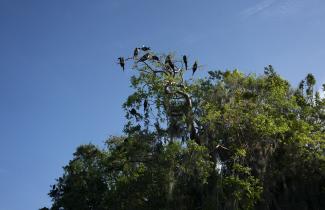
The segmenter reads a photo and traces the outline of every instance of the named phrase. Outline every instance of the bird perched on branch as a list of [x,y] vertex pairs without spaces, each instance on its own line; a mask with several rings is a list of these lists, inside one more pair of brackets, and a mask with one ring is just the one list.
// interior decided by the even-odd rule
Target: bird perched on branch
[[165,64],[168,64],[171,60],[171,56],[169,55],[167,55],[165,60]]
[[172,62],[170,54],[169,56],[168,54],[165,61],[165,65],[169,65],[172,70],[174,70],[175,67],[173,63]]
[[183,61],[185,65],[185,69],[187,70],[188,65],[187,60],[187,56],[185,54],[183,57]]
[[137,120],[142,117],[141,116],[136,110],[137,109],[131,108],[133,109],[129,110],[130,114],[136,117]]
[[196,71],[198,67],[198,65],[196,61],[195,62],[193,65],[192,70],[193,72],[192,74],[193,76]]
[[133,58],[137,58],[137,57],[139,53],[139,48],[135,48],[134,51]]
[[148,101],[145,99],[143,104],[144,110],[145,111],[147,111],[148,107]]
[[150,54],[148,53],[147,53],[141,57],[137,62],[143,62],[149,59],[150,58]]
[[143,51],[147,51],[151,49],[150,47],[142,46],[141,50]]
[[120,57],[118,58],[119,60],[119,64],[122,68],[124,72],[125,65],[125,62],[124,57]]
[[151,58],[152,60],[159,61],[159,57],[155,55],[154,54]]

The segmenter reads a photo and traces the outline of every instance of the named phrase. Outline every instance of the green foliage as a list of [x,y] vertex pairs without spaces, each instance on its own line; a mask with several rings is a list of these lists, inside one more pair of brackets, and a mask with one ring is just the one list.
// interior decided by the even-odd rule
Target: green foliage
[[[160,74],[148,71],[148,66],[134,66],[140,72],[131,78],[131,86],[134,90],[123,105],[126,113],[125,137],[112,137],[107,141],[105,149],[99,149],[93,145],[83,145],[77,148],[74,157],[64,169],[64,174],[58,180],[49,194],[53,201],[52,210],[56,210],[62,207],[66,209],[94,209],[99,210],[114,209],[118,210],[129,209],[222,209],[226,210],[249,209],[325,209],[325,159],[324,154],[325,132],[325,100],[314,92],[315,78],[309,73],[297,89],[290,86],[289,82],[281,78],[271,66],[265,67],[265,74],[260,76],[243,74],[237,70],[231,71],[209,71],[209,78],[184,80],[185,70],[176,75]],[[131,109],[137,110],[137,115],[130,113]],[[162,67],[156,64],[157,69]]]

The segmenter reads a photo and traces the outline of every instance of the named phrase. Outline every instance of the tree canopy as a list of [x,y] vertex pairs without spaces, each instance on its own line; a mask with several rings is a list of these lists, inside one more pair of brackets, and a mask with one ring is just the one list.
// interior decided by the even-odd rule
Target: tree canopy
[[238,70],[210,71],[204,78],[196,79],[192,75],[202,69],[195,60],[191,73],[187,73],[190,66],[186,56],[179,58],[172,54],[157,54],[148,49],[135,48],[133,56],[129,58],[120,57],[119,62],[124,71],[130,59],[135,74],[131,78],[131,86],[134,90],[123,105],[126,115],[126,122],[123,136],[110,136],[103,149],[91,144],[78,146],[73,158],[64,169],[64,173],[51,188],[49,195],[53,202],[51,209],[79,210],[94,209],[98,210],[169,209],[187,210],[194,209],[210,210],[263,209],[325,209],[325,131],[325,101],[315,89],[316,80],[311,73],[296,88],[276,73],[271,65],[266,67],[263,75],[245,74]]

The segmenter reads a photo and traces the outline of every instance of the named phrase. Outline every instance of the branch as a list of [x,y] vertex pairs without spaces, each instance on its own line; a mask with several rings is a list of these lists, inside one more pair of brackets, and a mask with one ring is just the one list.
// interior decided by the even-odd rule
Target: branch
[[164,71],[159,70],[155,70],[148,64],[144,61],[141,61],[154,73],[165,73],[166,75],[166,72]]

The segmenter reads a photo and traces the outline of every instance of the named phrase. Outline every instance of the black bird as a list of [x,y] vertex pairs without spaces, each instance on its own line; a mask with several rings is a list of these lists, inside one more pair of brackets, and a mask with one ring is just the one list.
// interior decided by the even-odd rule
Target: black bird
[[137,57],[139,53],[139,48],[135,48],[134,51],[134,58],[138,58]]
[[54,190],[56,186],[54,184],[52,187],[52,190]]
[[136,110],[133,108],[130,110],[130,113],[133,115],[137,115],[138,114]]
[[147,111],[148,106],[148,102],[145,98],[144,102],[143,107],[144,105],[144,111]]
[[119,58],[119,63],[123,70],[124,71],[125,66],[125,62],[124,57],[119,57],[118,60]]
[[197,141],[197,136],[196,132],[194,128],[192,128],[190,132],[190,139],[193,140]]
[[197,69],[198,65],[196,61],[195,62],[192,68],[193,73],[191,74],[194,75],[194,74]]
[[133,108],[128,112],[131,112],[129,113],[137,118],[135,119],[141,118],[141,115]]
[[169,65],[172,69],[173,71],[175,67],[171,60],[171,56],[169,55],[168,54],[165,61],[165,65]]
[[152,48],[144,46],[140,49],[143,51],[147,51],[151,49]]
[[151,58],[152,60],[159,61],[159,57],[155,55],[154,54]]
[[185,69],[187,70],[188,65],[187,60],[187,56],[185,54],[183,57],[183,61],[185,65]]
[[168,62],[171,61],[171,56],[169,55],[167,55],[165,60],[165,64],[166,64],[170,63]]
[[141,57],[137,62],[143,62],[149,59],[150,58],[150,54],[148,53],[147,53]]

